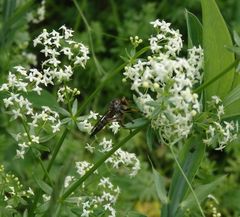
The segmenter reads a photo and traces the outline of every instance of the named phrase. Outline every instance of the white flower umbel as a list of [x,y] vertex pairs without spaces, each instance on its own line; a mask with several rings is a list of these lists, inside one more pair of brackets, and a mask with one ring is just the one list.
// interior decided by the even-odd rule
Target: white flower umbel
[[113,185],[108,177],[102,177],[97,185],[97,189],[95,190],[99,193],[95,194],[91,193],[91,196],[87,196],[81,197],[76,201],[78,206],[82,208],[82,212],[80,216],[85,217],[98,216],[99,209],[101,209],[102,214],[104,214],[104,216],[112,217],[116,217],[116,211],[114,207],[115,204],[118,198],[120,191],[119,187]]
[[208,126],[206,130],[206,138],[202,141],[206,144],[215,148],[215,150],[223,150],[228,144],[237,139],[238,135],[238,122],[230,121],[222,121],[222,117],[224,114],[224,108],[221,102],[222,102],[220,98],[217,96],[212,96],[212,100],[208,103],[209,110],[212,114],[212,118],[208,121]]
[[195,115],[200,112],[200,104],[198,100],[198,95],[193,92],[193,85],[201,82],[201,73],[203,58],[203,51],[199,46],[198,48],[194,47],[188,50],[188,58],[179,57],[179,52],[181,51],[183,43],[179,31],[170,28],[170,24],[163,21],[157,20],[151,23],[158,33],[149,39],[150,43],[150,49],[152,53],[146,60],[142,59],[133,64],[126,66],[124,74],[125,78],[131,80],[131,89],[136,93],[135,101],[145,116],[151,120],[152,127],[159,131],[159,134],[165,142],[174,141],[177,139],[185,138],[189,135],[192,128],[192,122]]
[[[80,92],[76,88],[72,89],[66,85],[67,80],[68,82],[73,74],[73,67],[76,67],[76,59],[81,58],[81,62],[77,63],[80,67],[84,67],[88,59],[88,48],[81,43],[73,40],[73,30],[69,29],[65,26],[61,26],[59,31],[52,30],[50,33],[45,28],[43,31],[33,42],[34,46],[39,46],[44,59],[40,67],[41,68],[31,68],[29,69],[22,66],[16,66],[8,75],[7,82],[2,84],[0,87],[0,91],[6,92],[6,96],[3,100],[3,103],[7,111],[11,116],[11,120],[19,119],[23,124],[24,132],[20,132],[20,138],[18,141],[18,150],[16,151],[17,157],[24,158],[25,153],[32,144],[40,144],[44,137],[46,138],[46,134],[55,134],[60,131],[62,123],[57,112],[46,106],[36,109],[26,96],[28,92],[35,92],[39,95],[41,95],[44,88],[45,88],[49,85],[61,85],[57,93],[58,101],[69,105]],[[90,132],[92,125],[86,120],[81,120],[80,127],[83,131]]]
[[140,169],[140,162],[134,153],[130,153],[125,151],[120,148],[110,157],[106,160],[106,163],[108,163],[114,168],[119,170],[122,166],[124,169],[128,168],[128,173],[130,176],[131,177],[136,176],[136,175]]
[[22,202],[22,201],[26,199],[27,198],[31,198],[35,195],[34,194],[33,190],[29,187],[25,188],[18,177],[11,173],[7,173],[5,170],[4,166],[0,164],[0,173],[1,187],[0,196],[1,200],[1,204],[3,208],[12,209],[13,213]]

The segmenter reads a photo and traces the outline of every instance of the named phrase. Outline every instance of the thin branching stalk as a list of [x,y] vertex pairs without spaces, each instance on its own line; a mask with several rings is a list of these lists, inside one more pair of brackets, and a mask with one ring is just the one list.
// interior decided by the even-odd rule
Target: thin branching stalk
[[[42,160],[37,156],[36,155],[34,152],[30,146],[30,148],[31,152],[34,158],[39,162],[42,169],[44,173],[44,177],[48,179],[49,182],[52,186],[52,182],[48,173],[48,172],[43,164]],[[31,139],[27,125],[24,119],[22,118],[21,118],[25,133],[27,134],[28,138],[28,139],[31,143]]]
[[169,147],[176,163],[180,171],[188,185],[190,190],[191,190],[192,193],[199,209],[201,213],[202,216],[205,217],[206,217],[202,209],[199,201],[192,186],[184,172],[176,156],[172,147],[172,145],[169,145]]
[[48,173],[50,171],[52,166],[59,151],[69,131],[67,128],[68,127],[66,127],[60,139],[54,148],[54,150],[52,156],[48,165],[47,169]]

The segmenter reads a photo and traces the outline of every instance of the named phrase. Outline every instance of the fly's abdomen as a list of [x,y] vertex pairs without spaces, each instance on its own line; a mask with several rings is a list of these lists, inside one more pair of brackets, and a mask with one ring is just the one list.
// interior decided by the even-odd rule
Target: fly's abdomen
[[95,126],[92,130],[90,136],[91,137],[92,137],[98,133],[102,128],[103,130],[103,128],[108,122],[108,118],[107,116],[103,116]]

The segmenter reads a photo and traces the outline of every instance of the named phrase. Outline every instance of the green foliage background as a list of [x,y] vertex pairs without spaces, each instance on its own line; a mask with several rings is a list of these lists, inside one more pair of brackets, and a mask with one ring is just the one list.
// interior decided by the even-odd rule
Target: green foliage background
[[[199,1],[195,0],[171,1],[166,0],[156,1],[139,0],[123,1],[106,0],[100,1],[95,0],[91,1],[83,0],[78,2],[91,28],[90,32],[93,40],[91,55],[95,55],[88,64],[86,70],[77,69],[71,84],[81,90],[81,94],[79,98],[80,103],[94,91],[104,75],[111,74],[114,69],[123,63],[121,57],[126,56],[126,51],[130,46],[129,37],[137,35],[143,39],[147,45],[147,40],[152,31],[149,22],[158,18],[171,22],[174,28],[179,28],[183,36],[186,48],[188,43],[186,21],[184,14],[186,9],[194,14],[201,20],[201,6]],[[57,29],[63,24],[75,30],[78,39],[88,46],[89,43],[89,32],[74,3],[68,0],[58,1],[46,0],[46,17],[44,21],[38,24],[31,24],[26,21],[25,16],[27,12],[35,9],[38,5],[37,1],[21,1],[9,0],[10,4],[3,0],[0,3],[0,83],[2,83],[13,66],[29,64],[21,54],[25,50],[31,52],[35,51],[30,41],[41,32],[43,28],[50,29]],[[167,148],[157,142],[151,151],[147,146],[145,136],[141,133],[124,147],[137,154],[142,162],[142,169],[135,179],[130,179],[125,173],[121,176],[114,175],[107,167],[100,170],[104,174],[110,174],[115,183],[121,187],[122,192],[118,209],[123,210],[121,216],[136,216],[131,210],[143,213],[147,216],[152,217],[159,216],[160,206],[154,184],[151,166],[151,161],[156,170],[160,171],[168,187],[172,176],[174,162],[171,154]],[[240,179],[240,146],[237,142],[222,152],[208,149],[195,179],[194,186],[206,184],[225,174],[225,179],[219,183],[219,188],[210,192],[219,200],[219,205],[215,204],[217,208],[225,217],[240,216],[240,191],[239,187]],[[31,177],[41,177],[41,169],[34,164],[34,159],[28,158],[23,161],[14,159],[16,146],[11,136],[11,131],[17,131],[18,126],[7,121],[6,113],[0,112],[0,152],[5,154],[0,155],[0,162],[5,165],[6,169],[14,172],[25,185],[37,185]],[[131,99],[132,94],[127,83],[122,84],[122,76],[120,72],[105,84],[103,88],[89,105],[85,113],[92,109],[101,113],[105,111],[108,103],[114,98],[124,96]],[[75,130],[67,139],[57,159],[57,163],[54,167],[53,173],[59,176],[59,169],[64,163],[64,159],[72,158],[79,160],[90,158],[84,151],[83,146],[88,141],[88,137]],[[236,0],[216,1],[231,33],[235,30],[240,33],[240,1]],[[51,95],[47,94],[43,97],[44,103],[52,103]],[[127,134],[127,130],[123,130],[120,136]],[[209,201],[205,202],[205,208],[207,211]],[[49,89],[50,94],[55,89]],[[37,61],[41,62],[40,55]]]

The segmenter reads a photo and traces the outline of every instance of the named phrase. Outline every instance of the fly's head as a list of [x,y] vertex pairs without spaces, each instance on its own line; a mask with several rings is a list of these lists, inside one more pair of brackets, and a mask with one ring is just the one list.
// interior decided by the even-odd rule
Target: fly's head
[[110,110],[111,110],[117,113],[122,113],[128,109],[129,104],[126,98],[125,97],[121,97],[123,98],[113,100],[110,105]]

